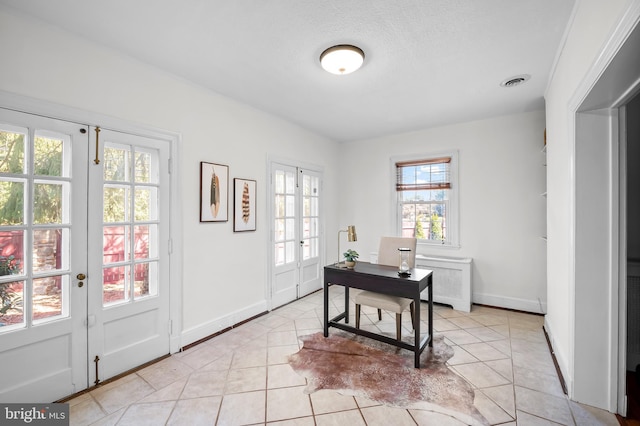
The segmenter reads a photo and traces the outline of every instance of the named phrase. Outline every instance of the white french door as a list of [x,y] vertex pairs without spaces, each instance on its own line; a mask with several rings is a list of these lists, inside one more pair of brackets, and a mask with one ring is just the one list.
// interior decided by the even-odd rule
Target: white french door
[[[92,290],[88,302],[88,350],[91,366],[89,370],[90,384],[94,384],[169,353],[170,324],[169,307],[169,193],[169,142],[102,129],[98,134],[98,157],[89,162],[89,222],[88,227],[89,241],[88,282]],[[91,128],[92,135],[96,135],[95,128]]]
[[0,108],[0,365],[7,366],[0,381],[0,402],[50,402],[75,393],[169,352],[169,318],[168,223],[169,205],[168,182],[169,142],[104,130],[99,133],[87,126],[13,111]]
[[302,228],[299,257],[300,259],[299,284],[298,298],[322,288],[321,271],[322,266],[321,258],[322,236],[320,220],[321,186],[321,175],[317,172],[300,168],[298,174],[300,186],[299,198],[300,204],[300,220]]
[[272,224],[272,245],[271,304],[273,308],[280,306],[321,288],[322,245],[321,206],[321,176],[319,172],[298,167],[276,163],[271,164],[271,174]]
[[48,402],[87,388],[87,337],[86,328],[88,287],[80,284],[76,274],[87,273],[87,206],[86,202],[87,184],[88,134],[86,126],[0,109],[0,304],[0,363],[3,367],[3,377],[0,383],[0,402]]

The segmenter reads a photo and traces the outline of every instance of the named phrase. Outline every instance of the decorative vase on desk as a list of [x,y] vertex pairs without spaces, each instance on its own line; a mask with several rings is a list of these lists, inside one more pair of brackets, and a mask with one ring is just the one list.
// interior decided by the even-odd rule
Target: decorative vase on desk
[[349,249],[342,255],[345,257],[345,267],[352,269],[354,268],[356,261],[356,260],[359,256],[359,255],[355,250]]

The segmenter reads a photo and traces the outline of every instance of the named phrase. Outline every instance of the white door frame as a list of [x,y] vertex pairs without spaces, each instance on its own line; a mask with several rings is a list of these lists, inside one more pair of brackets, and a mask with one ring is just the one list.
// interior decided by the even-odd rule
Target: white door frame
[[[269,182],[269,193],[267,197],[267,206],[268,216],[267,220],[272,221],[274,209],[275,209],[271,187],[272,180],[271,175],[272,165],[275,163],[304,169],[315,172],[319,174],[322,182],[324,178],[324,171],[323,167],[294,159],[274,156],[267,156],[266,168],[267,172],[266,181]],[[265,288],[265,299],[267,302],[267,308],[269,312],[274,308],[272,299],[274,267],[273,262],[274,257],[273,236],[273,224],[271,223],[269,227],[269,234],[266,242],[268,256],[267,269],[268,279]],[[325,235],[323,230],[325,229],[325,223],[324,204],[325,204],[322,197],[319,209],[321,234],[319,252],[320,262],[322,265],[324,261]],[[323,274],[322,269],[319,273]]]
[[623,105],[619,110],[619,124],[618,175],[618,189],[619,193],[618,206],[618,257],[617,261],[618,279],[618,371],[612,371],[613,375],[617,374],[618,380],[611,385],[618,387],[614,391],[617,395],[617,413],[625,417],[627,413],[626,380],[627,354],[627,230],[627,131],[626,109]]
[[[625,186],[621,180],[619,162],[624,158],[619,151],[620,134],[618,117],[624,104],[631,98],[640,84],[640,70],[632,58],[638,53],[624,46],[627,40],[640,34],[640,2],[633,2],[612,32],[608,42],[577,89],[568,105],[569,164],[571,185],[569,224],[569,312],[569,337],[568,392],[571,399],[614,412],[625,413],[625,349],[626,333],[624,317],[626,313],[626,301],[624,268],[619,268],[625,255],[620,235],[624,230],[619,210],[625,205],[619,190]],[[595,165],[604,168],[606,180],[590,204],[600,203],[603,223],[610,235],[598,244],[592,242],[591,247],[602,255],[593,264],[588,263],[594,257],[583,247],[578,248],[577,234],[585,231],[584,224],[577,215],[586,211],[587,205],[579,192],[585,176],[576,174],[577,169]],[[586,293],[599,287],[604,298],[596,305],[604,311],[605,322],[590,330],[585,329],[593,324],[585,320],[589,303],[593,302]],[[585,269],[600,270],[597,276],[604,278],[598,282],[582,273]],[[602,371],[595,377],[593,366],[602,370],[602,359],[609,360]],[[599,139],[590,135],[589,130],[594,130],[600,135]],[[600,335],[599,344],[594,344],[593,339]],[[604,152],[606,158],[596,158]]]
[[182,288],[183,266],[181,261],[183,249],[182,216],[181,207],[182,203],[180,187],[180,167],[181,137],[179,133],[157,128],[132,123],[128,121],[26,96],[18,95],[0,90],[0,106],[22,112],[41,115],[57,119],[82,123],[141,136],[169,141],[171,158],[169,195],[170,199],[170,225],[169,234],[170,242],[167,248],[170,252],[170,316],[171,322],[170,349],[171,353],[178,352],[182,346],[181,340],[182,324]]

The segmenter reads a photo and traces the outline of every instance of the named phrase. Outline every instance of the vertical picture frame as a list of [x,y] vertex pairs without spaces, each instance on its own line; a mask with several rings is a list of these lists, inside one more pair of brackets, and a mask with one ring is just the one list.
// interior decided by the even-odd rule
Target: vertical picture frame
[[200,162],[200,222],[228,222],[228,193],[229,167],[225,165],[207,162]]
[[257,181],[248,179],[236,178],[234,180],[234,232],[256,231],[257,195]]

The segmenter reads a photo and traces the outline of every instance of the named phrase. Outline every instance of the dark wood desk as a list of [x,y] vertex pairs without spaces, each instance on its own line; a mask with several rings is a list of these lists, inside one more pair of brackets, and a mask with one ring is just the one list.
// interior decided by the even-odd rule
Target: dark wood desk
[[[432,326],[433,316],[432,271],[423,269],[410,269],[411,277],[399,277],[398,268],[358,261],[353,269],[340,268],[334,265],[324,266],[324,336],[328,337],[329,326],[337,328],[403,348],[414,352],[416,368],[420,368],[419,356],[427,345],[433,347],[433,330]],[[413,300],[416,308],[415,313],[414,329],[415,337],[413,345],[389,337],[353,327],[349,325],[349,288],[362,289],[390,295],[404,297]],[[345,305],[344,312],[329,320],[329,285],[342,285],[345,289],[344,301]],[[428,333],[421,341],[420,330],[420,292],[428,288]],[[339,321],[344,319],[344,323]]]

